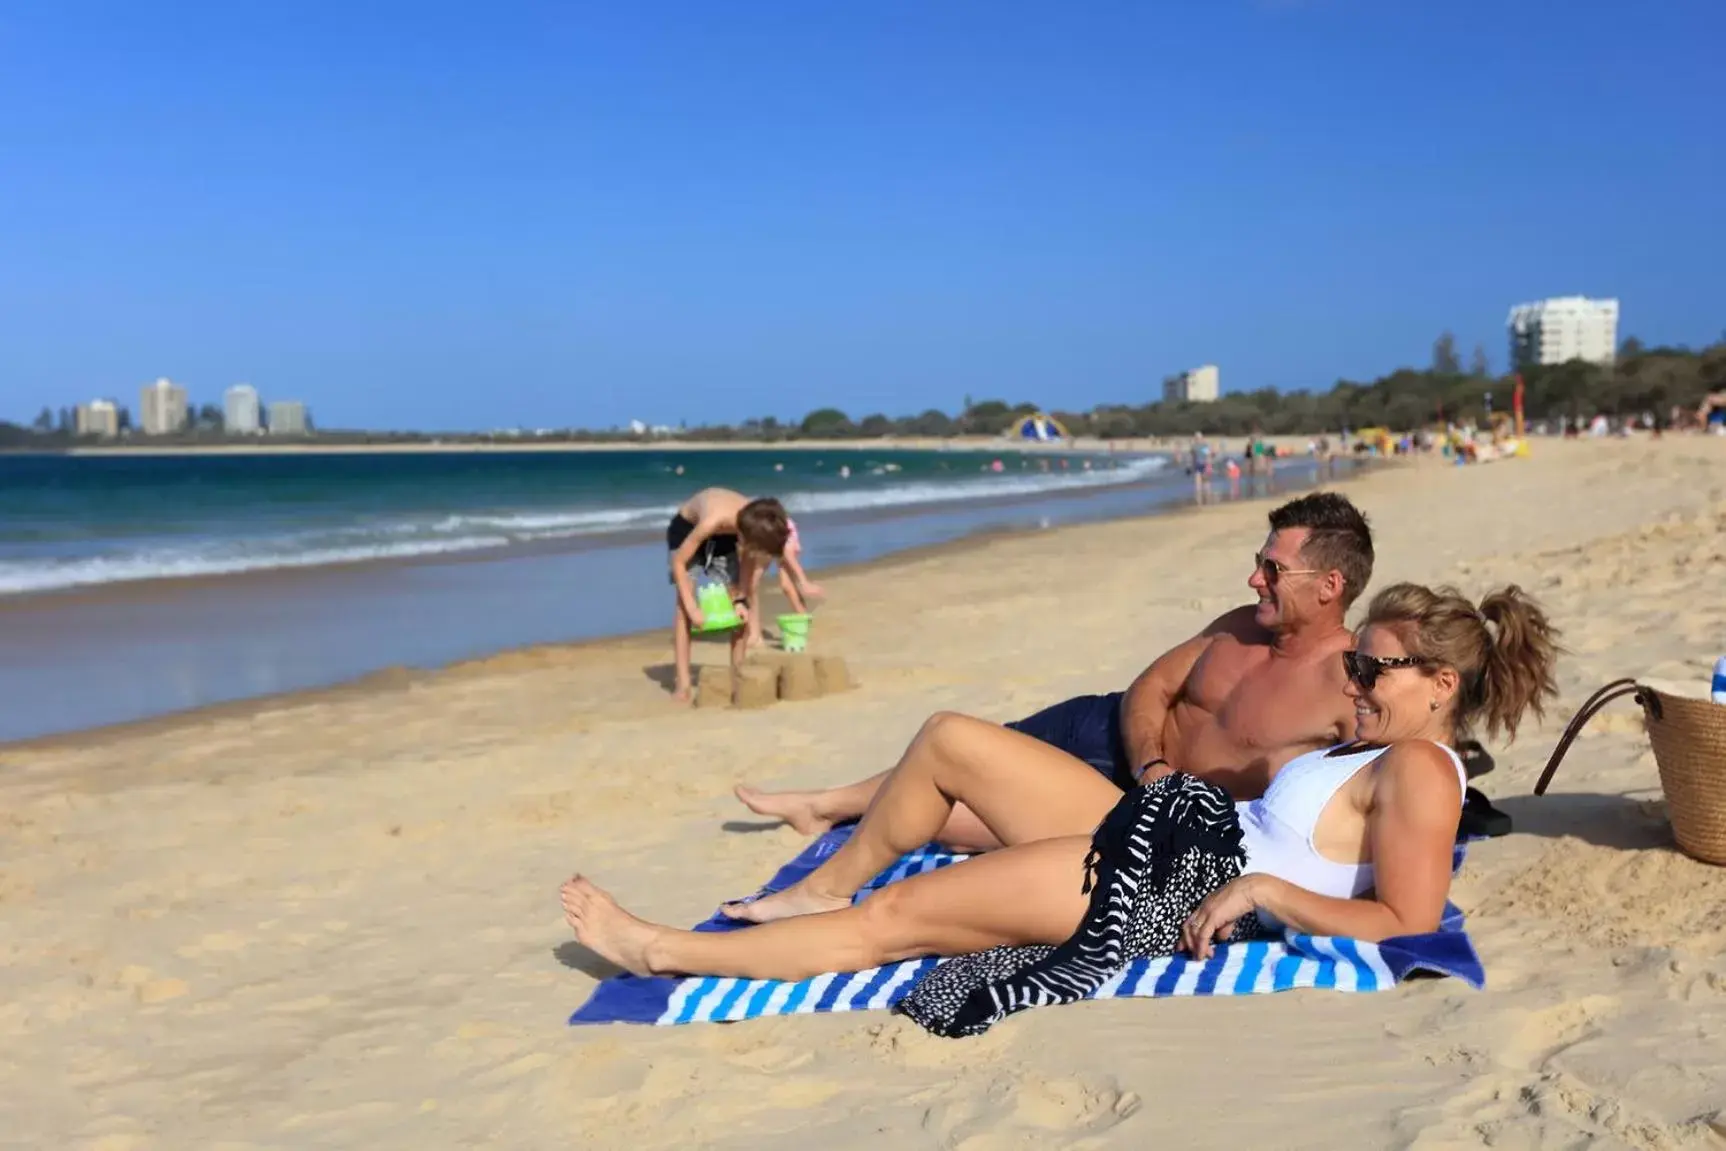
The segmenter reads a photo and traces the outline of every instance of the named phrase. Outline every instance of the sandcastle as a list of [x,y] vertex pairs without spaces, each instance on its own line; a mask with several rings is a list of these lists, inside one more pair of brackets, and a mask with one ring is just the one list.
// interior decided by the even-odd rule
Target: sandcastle
[[839,656],[796,653],[769,652],[753,656],[735,674],[729,666],[702,666],[698,671],[696,707],[732,707],[747,709],[766,707],[778,701],[802,701],[847,690],[853,686],[845,660]]

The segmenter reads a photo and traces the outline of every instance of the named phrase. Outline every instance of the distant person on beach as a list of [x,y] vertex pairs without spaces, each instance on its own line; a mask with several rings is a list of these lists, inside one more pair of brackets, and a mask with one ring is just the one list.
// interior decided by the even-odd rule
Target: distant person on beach
[[[794,612],[801,615],[809,612],[809,598],[824,596],[824,589],[810,578],[800,562],[801,548],[800,536],[795,521],[787,517],[788,533],[783,554],[777,564],[779,587]],[[760,611],[751,611],[748,623],[748,647],[753,648],[763,645],[761,615]],[[748,600],[752,606],[759,604],[759,586],[766,564],[756,569]]]
[[[696,602],[695,574],[722,582],[747,621],[753,614],[752,592],[767,564],[783,558],[790,532],[789,517],[777,498],[751,499],[731,490],[717,487],[704,489],[687,499],[673,515],[666,531],[671,580],[677,592],[674,621],[675,699],[686,703],[692,698],[691,627],[701,627],[705,620]],[[734,667],[740,664],[747,639],[747,625],[732,632],[731,660]]]
[[[1374,941],[1438,931],[1451,884],[1454,834],[1463,809],[1467,771],[1455,745],[1476,724],[1513,738],[1523,718],[1555,695],[1556,636],[1541,608],[1512,585],[1474,603],[1454,591],[1403,583],[1379,593],[1348,648],[1325,659],[1343,679],[1353,716],[1341,736],[1282,765],[1272,790],[1245,804],[1189,773],[1169,774],[1124,795],[1073,757],[997,725],[948,713],[930,719],[853,833],[808,876],[780,891],[721,907],[722,914],[753,925],[733,931],[685,931],[636,918],[581,874],[565,882],[559,896],[576,941],[635,975],[695,975],[780,980],[867,969],[919,956],[959,956],[924,973],[896,1009],[936,1035],[973,1036],[1021,1008],[1077,1002],[1136,959],[1186,953],[1204,962],[1219,944],[1291,930],[1311,936]],[[891,883],[858,904],[852,899],[874,877],[939,834],[963,803],[1004,848]]]
[[[1122,790],[1183,770],[1224,788],[1239,800],[1257,798],[1283,764],[1310,750],[1336,743],[1353,729],[1354,711],[1338,656],[1354,642],[1344,622],[1347,610],[1369,584],[1375,560],[1370,526],[1346,496],[1321,491],[1292,500],[1269,513],[1269,534],[1255,557],[1247,583],[1257,600],[1220,616],[1202,632],[1156,659],[1124,692],[1076,697],[1006,726],[1087,764]],[[782,819],[810,836],[863,814],[891,771],[848,785],[817,791],[764,792],[742,785],[735,794],[752,811]],[[985,823],[960,804],[939,837],[942,843],[965,850],[985,850],[999,844]]]
[[1195,502],[1204,503],[1212,473],[1212,448],[1201,432],[1194,432],[1189,457],[1189,470],[1194,482]]

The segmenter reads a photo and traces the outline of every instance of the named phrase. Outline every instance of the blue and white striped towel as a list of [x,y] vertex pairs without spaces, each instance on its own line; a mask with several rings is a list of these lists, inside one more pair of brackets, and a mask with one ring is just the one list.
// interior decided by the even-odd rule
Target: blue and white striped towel
[[[1279,940],[1260,940],[1217,947],[1208,961],[1200,962],[1181,956],[1135,960],[1090,996],[1096,999],[1190,995],[1242,995],[1312,987],[1354,992],[1381,990],[1420,973],[1456,977],[1478,989],[1484,986],[1485,971],[1463,928],[1461,911],[1448,904],[1439,932],[1372,943],[1288,932]],[[646,978],[624,975],[602,980],[588,1001],[569,1018],[570,1024],[625,1022],[663,1025],[740,1020],[773,1015],[891,1008],[940,960],[919,958],[852,973],[830,973],[795,982],[718,977]],[[777,873],[760,893],[783,890],[813,870],[851,834],[851,825],[825,833]],[[859,899],[889,883],[963,859],[930,845],[907,855],[859,892]],[[695,931],[728,931],[744,926],[716,914]],[[1455,864],[1460,867],[1464,847],[1457,845]]]

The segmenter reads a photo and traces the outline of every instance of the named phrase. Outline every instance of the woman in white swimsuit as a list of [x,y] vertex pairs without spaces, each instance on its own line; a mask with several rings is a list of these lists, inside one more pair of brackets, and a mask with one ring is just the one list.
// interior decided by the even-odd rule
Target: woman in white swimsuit
[[[937,966],[899,1007],[938,1034],[973,1034],[1021,1006],[1077,1000],[1133,957],[1184,951],[1206,958],[1216,942],[1277,928],[1374,941],[1436,930],[1448,891],[1466,775],[1452,747],[1476,723],[1513,738],[1521,717],[1554,694],[1555,634],[1540,607],[1512,585],[1475,605],[1456,592],[1399,583],[1376,596],[1345,660],[1356,711],[1356,742],[1303,755],[1283,767],[1262,799],[1236,805],[1220,789],[1179,772],[1123,794],[1086,765],[1036,740],[983,721],[943,713],[928,721],[850,838],[818,869],[794,887],[725,910],[760,926],[728,932],[686,932],[636,919],[580,875],[563,885],[563,908],[578,941],[628,971],[792,980],[928,955],[965,957]],[[889,885],[854,905],[851,897],[904,853],[929,841],[957,802],[969,805],[1006,848]]]

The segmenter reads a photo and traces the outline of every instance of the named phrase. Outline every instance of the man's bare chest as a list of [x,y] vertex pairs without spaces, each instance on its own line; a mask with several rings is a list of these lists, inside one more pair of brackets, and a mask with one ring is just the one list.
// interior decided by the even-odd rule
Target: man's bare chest
[[1231,741],[1242,747],[1277,748],[1294,743],[1321,742],[1333,732],[1341,697],[1337,686],[1309,662],[1274,658],[1266,653],[1250,651],[1221,651],[1214,660],[1207,655],[1189,677],[1184,701],[1209,715]]

